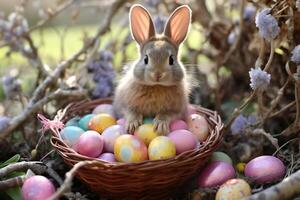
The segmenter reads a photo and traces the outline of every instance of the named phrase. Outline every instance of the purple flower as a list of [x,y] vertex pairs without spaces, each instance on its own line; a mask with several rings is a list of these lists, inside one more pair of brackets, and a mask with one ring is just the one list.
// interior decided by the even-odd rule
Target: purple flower
[[234,135],[239,134],[244,132],[246,128],[250,126],[255,124],[256,123],[256,119],[255,116],[251,115],[247,117],[246,117],[241,114],[239,116],[235,118],[235,119],[231,125],[230,130],[231,128],[231,133]]
[[11,120],[11,118],[4,116],[0,116],[0,132],[7,128],[8,127]]
[[296,63],[300,63],[300,44],[298,45],[293,49],[292,54],[291,61],[295,62]]
[[260,89],[266,89],[270,82],[271,76],[271,75],[264,71],[263,71],[259,68],[257,69],[251,68],[250,72],[249,70],[250,80],[250,86],[253,90]]
[[266,8],[261,11],[262,12],[257,13],[255,23],[256,23],[256,27],[258,27],[260,35],[267,40],[271,40],[277,37],[280,31],[277,20],[271,15],[270,14],[271,9],[270,8]]
[[252,6],[253,5],[249,5],[245,7],[243,17],[245,20],[250,20],[254,18],[256,11],[256,7]]

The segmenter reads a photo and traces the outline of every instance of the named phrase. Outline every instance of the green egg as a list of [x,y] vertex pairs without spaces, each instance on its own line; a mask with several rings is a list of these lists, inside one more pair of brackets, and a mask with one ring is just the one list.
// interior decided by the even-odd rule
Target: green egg
[[88,127],[89,122],[93,116],[96,116],[93,114],[90,114],[83,116],[79,121],[78,123],[80,128],[81,128],[86,131],[89,130],[89,125]]
[[78,123],[80,119],[80,117],[75,117],[71,119],[65,124],[66,128],[68,126],[79,126],[79,123]]
[[226,153],[219,151],[218,152],[214,152],[211,157],[210,160],[210,162],[219,161],[223,161],[228,163],[232,165],[233,164],[232,160]]
[[153,118],[151,117],[145,117],[143,120],[143,124],[152,124],[153,122]]

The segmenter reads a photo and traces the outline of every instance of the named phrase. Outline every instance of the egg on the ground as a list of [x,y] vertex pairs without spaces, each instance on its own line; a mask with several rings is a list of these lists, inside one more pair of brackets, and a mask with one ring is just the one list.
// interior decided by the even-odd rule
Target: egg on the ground
[[210,162],[218,161],[222,161],[227,162],[232,165],[233,163],[231,158],[225,153],[220,151],[217,151],[213,153],[210,158]]
[[251,180],[255,182],[260,184],[269,183],[280,180],[284,177],[286,170],[286,168],[281,160],[273,156],[266,155],[264,156],[260,156],[253,159],[248,163],[246,164],[245,171],[245,176],[249,178]]
[[175,145],[172,141],[171,139],[166,136],[158,136],[151,141],[148,148],[149,159],[151,160],[155,160],[166,159],[174,157],[176,154],[176,150]]
[[241,179],[231,179],[227,181],[218,189],[215,200],[240,200],[245,198],[246,197],[251,195],[251,188],[250,186],[245,180]]
[[97,158],[102,152],[104,144],[104,141],[103,136],[98,133],[98,132],[90,130],[83,133],[79,138],[74,148],[79,154],[84,155],[90,157]]
[[114,154],[117,161],[122,162],[128,163],[144,161],[148,159],[147,151],[147,147],[146,146],[141,140],[136,137],[132,135],[126,134],[119,136],[116,140],[114,146]]
[[94,116],[93,116],[89,122],[89,129],[94,130],[100,133],[101,133],[107,128],[111,126],[116,124],[116,119],[113,117],[107,114],[98,114]]
[[60,131],[60,136],[69,147],[73,147],[78,140],[80,136],[84,133],[84,130],[76,126],[68,126],[64,128]]
[[226,162],[220,161],[214,161],[216,162],[208,163],[201,171],[198,179],[198,183],[199,187],[207,188],[219,186],[226,182],[226,181],[230,179],[235,178],[236,174],[235,175],[235,170],[233,167],[233,166]]
[[196,148],[197,146],[198,141],[195,135],[189,131],[187,130],[182,129],[180,130],[176,130],[168,134],[168,136],[172,141],[175,144],[176,152],[177,155],[186,151],[192,150]]
[[148,146],[152,140],[158,136],[157,132],[154,131],[154,126],[151,124],[144,124],[140,126],[139,126],[135,132],[134,133],[135,136],[141,140]]

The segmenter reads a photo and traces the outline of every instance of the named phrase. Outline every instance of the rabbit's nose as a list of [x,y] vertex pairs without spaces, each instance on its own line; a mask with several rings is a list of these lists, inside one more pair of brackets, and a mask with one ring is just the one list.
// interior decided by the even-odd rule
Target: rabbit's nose
[[154,72],[151,74],[154,80],[158,82],[159,80],[160,82],[160,80],[163,76],[163,74],[159,72]]

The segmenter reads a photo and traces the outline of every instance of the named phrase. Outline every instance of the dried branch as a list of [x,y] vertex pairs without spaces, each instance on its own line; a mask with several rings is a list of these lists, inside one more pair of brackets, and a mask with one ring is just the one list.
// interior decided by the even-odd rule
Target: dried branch
[[30,169],[34,172],[38,174],[42,173],[42,172],[46,171],[47,166],[46,166],[41,162],[36,161],[28,162],[23,161],[23,162],[14,163],[9,165],[5,167],[0,169],[0,177],[2,177],[6,176],[11,173],[15,171],[24,171]]
[[277,184],[269,188],[255,194],[245,199],[248,200],[264,199],[273,200],[291,199],[295,196],[300,194],[300,170],[297,171],[297,172],[286,178],[284,180]]
[[12,188],[18,186],[22,186],[26,178],[26,175],[22,176],[15,177],[1,181],[0,182],[0,191],[3,191],[9,188]]

